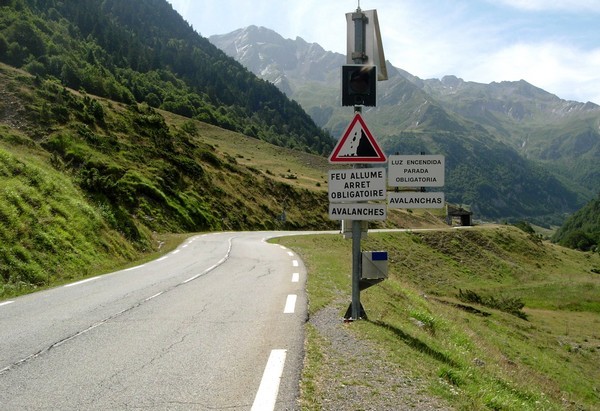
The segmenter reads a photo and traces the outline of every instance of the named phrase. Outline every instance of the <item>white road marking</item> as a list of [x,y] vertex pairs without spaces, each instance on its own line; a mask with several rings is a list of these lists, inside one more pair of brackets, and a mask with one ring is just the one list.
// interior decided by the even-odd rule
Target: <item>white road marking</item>
[[94,277],[83,280],[73,283],[65,285],[63,286],[66,287],[70,287],[79,285],[96,280],[101,277],[98,276],[96,277]]
[[166,256],[162,257],[156,260],[156,262],[159,262],[167,259],[168,257],[169,256]]
[[170,254],[174,254],[172,255],[179,253],[181,250],[178,249],[174,251]]
[[251,411],[270,411],[275,408],[278,392],[285,363],[287,349],[274,349],[271,352],[265,368],[261,382],[251,409]]
[[215,264],[202,272],[191,277],[181,283],[182,284],[186,284],[209,272],[213,270],[225,262],[229,257],[231,252],[232,244],[232,238],[229,238],[228,243],[228,249],[225,256]]
[[295,311],[295,306],[297,298],[297,295],[292,294],[287,296],[286,302],[284,310],[284,314],[293,314]]
[[294,253],[290,251],[289,253],[288,251],[288,255],[290,256],[293,256],[294,254]]
[[130,269],[123,270],[126,272],[136,270],[141,268],[145,266],[147,264],[144,264],[137,266],[129,268]]
[[292,264],[294,267],[298,267],[299,265],[298,260],[294,260],[293,259]]
[[160,292],[152,296],[145,299],[144,301],[147,302],[163,294],[165,292]]
[[296,283],[299,282],[299,273],[293,273],[292,276],[292,282]]
[[284,250],[287,250],[287,247],[283,246],[284,245],[279,245],[280,248]]
[[0,303],[0,306],[3,306],[8,305],[12,303],[14,303],[14,301],[7,301]]

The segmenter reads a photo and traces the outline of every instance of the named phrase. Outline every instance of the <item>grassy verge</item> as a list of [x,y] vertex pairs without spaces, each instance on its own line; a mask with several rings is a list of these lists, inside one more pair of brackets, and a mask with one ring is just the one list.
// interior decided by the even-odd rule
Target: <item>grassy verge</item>
[[185,235],[154,234],[148,233],[149,242],[135,247],[120,233],[107,225],[102,207],[91,204],[64,174],[55,170],[33,154],[7,150],[0,146],[0,299],[8,298],[111,271],[154,258],[176,247]]
[[[600,277],[590,270],[600,267],[600,256],[575,252],[536,241],[515,228],[500,227],[487,230],[371,234],[363,242],[363,249],[389,251],[389,279],[361,293],[361,300],[369,316],[369,320],[352,323],[352,329],[359,337],[371,340],[384,348],[389,360],[427,382],[431,393],[444,399],[458,409],[529,410],[597,409],[600,399],[600,309]],[[312,236],[308,237],[288,237],[277,240],[300,253],[308,268],[309,311],[311,315],[344,295],[350,302],[351,243],[336,236]],[[323,400],[313,395],[321,379],[330,377],[319,371],[319,354],[327,344],[314,329],[308,331],[306,371],[303,377],[303,404],[313,404]],[[476,295],[522,302],[521,316],[499,308],[459,300],[460,290],[469,290]]]

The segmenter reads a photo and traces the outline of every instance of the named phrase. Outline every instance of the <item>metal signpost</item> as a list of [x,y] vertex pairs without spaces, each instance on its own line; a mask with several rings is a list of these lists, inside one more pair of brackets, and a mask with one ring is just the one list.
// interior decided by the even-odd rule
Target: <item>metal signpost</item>
[[[332,220],[352,220],[352,303],[344,319],[350,321],[365,317],[360,302],[361,276],[362,270],[361,235],[364,220],[385,220],[387,216],[387,204],[370,204],[365,201],[386,199],[387,194],[386,173],[384,168],[363,168],[363,164],[374,163],[387,163],[387,158],[373,137],[361,116],[362,106],[376,106],[376,81],[388,79],[379,30],[376,10],[363,12],[359,6],[355,12],[346,14],[348,25],[347,35],[348,53],[347,60],[349,64],[342,67],[342,106],[354,106],[355,116],[328,159],[332,163],[353,164],[354,169],[344,170],[332,170],[329,174],[329,215]],[[381,258],[381,254],[375,254],[376,258]],[[387,263],[387,253],[385,253],[385,263]]]
[[[344,317],[347,322],[366,317],[360,302],[360,291],[380,282],[387,278],[387,251],[361,251],[361,236],[367,232],[367,221],[387,219],[387,208],[440,208],[444,206],[444,193],[425,192],[425,187],[439,187],[444,185],[445,158],[439,155],[398,155],[390,157],[387,170],[383,167],[368,168],[367,164],[388,163],[386,156],[369,130],[361,114],[363,106],[377,106],[377,81],[388,79],[376,10],[361,11],[360,2],[357,11],[347,14],[347,64],[341,67],[342,106],[354,106],[354,117],[328,158],[331,164],[352,164],[353,169],[329,170],[329,219],[342,221],[342,231],[346,239],[350,234],[344,225],[351,221],[352,255],[352,302]],[[398,191],[387,194],[387,185],[394,187],[420,187],[419,191]],[[387,203],[368,203],[387,199]]]

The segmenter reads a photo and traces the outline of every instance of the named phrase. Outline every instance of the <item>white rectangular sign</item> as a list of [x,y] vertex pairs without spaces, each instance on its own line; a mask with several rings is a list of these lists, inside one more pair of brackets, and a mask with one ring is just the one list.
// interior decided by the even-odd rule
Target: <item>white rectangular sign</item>
[[395,155],[389,156],[388,185],[396,187],[439,187],[444,186],[445,181],[445,157],[442,155]]
[[388,195],[388,202],[389,208],[398,209],[407,209],[430,208],[443,208],[445,203],[445,197],[443,192],[390,192]]
[[366,221],[371,220],[386,220],[387,216],[387,204],[329,204],[329,218],[332,220],[362,220]]
[[329,194],[329,202],[334,203],[353,202],[375,200],[382,200],[386,199],[387,182],[385,168],[367,168],[363,169],[330,170],[328,186]]

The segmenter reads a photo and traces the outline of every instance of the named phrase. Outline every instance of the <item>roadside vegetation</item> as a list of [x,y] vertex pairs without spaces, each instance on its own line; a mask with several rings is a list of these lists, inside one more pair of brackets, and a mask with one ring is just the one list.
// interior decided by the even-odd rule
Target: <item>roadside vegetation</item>
[[163,246],[175,234],[220,230],[328,228],[333,226],[326,216],[326,159],[308,153],[275,146],[260,140],[153,108],[145,104],[120,104],[68,89],[53,80],[41,80],[0,63],[0,222],[0,299],[6,298],[98,274],[164,250]]
[[[287,237],[276,240],[300,253],[308,269],[309,310],[311,318],[325,308],[335,307],[339,313],[339,327],[358,337],[374,342],[386,354],[385,362],[394,365],[395,372],[424,382],[428,392],[460,410],[594,410],[600,403],[600,288],[600,255],[572,250],[548,243],[512,226],[495,226],[464,230],[418,231],[402,233],[370,233],[363,243],[364,250],[388,250],[389,279],[360,293],[368,318],[344,326],[342,317],[351,299],[351,241],[335,236]],[[330,340],[313,325],[309,324],[306,365],[302,386],[302,404],[307,409],[317,409],[336,400],[328,397],[327,385],[341,379],[327,365],[333,363]],[[343,384],[370,388],[373,381],[343,380]],[[378,376],[372,365],[358,360],[355,366],[366,368],[373,379]],[[388,393],[373,389],[370,397],[391,395],[396,387],[390,386]],[[385,380],[396,380],[387,366]],[[368,402],[355,405],[358,409],[368,409]],[[353,361],[351,354],[342,361]]]

